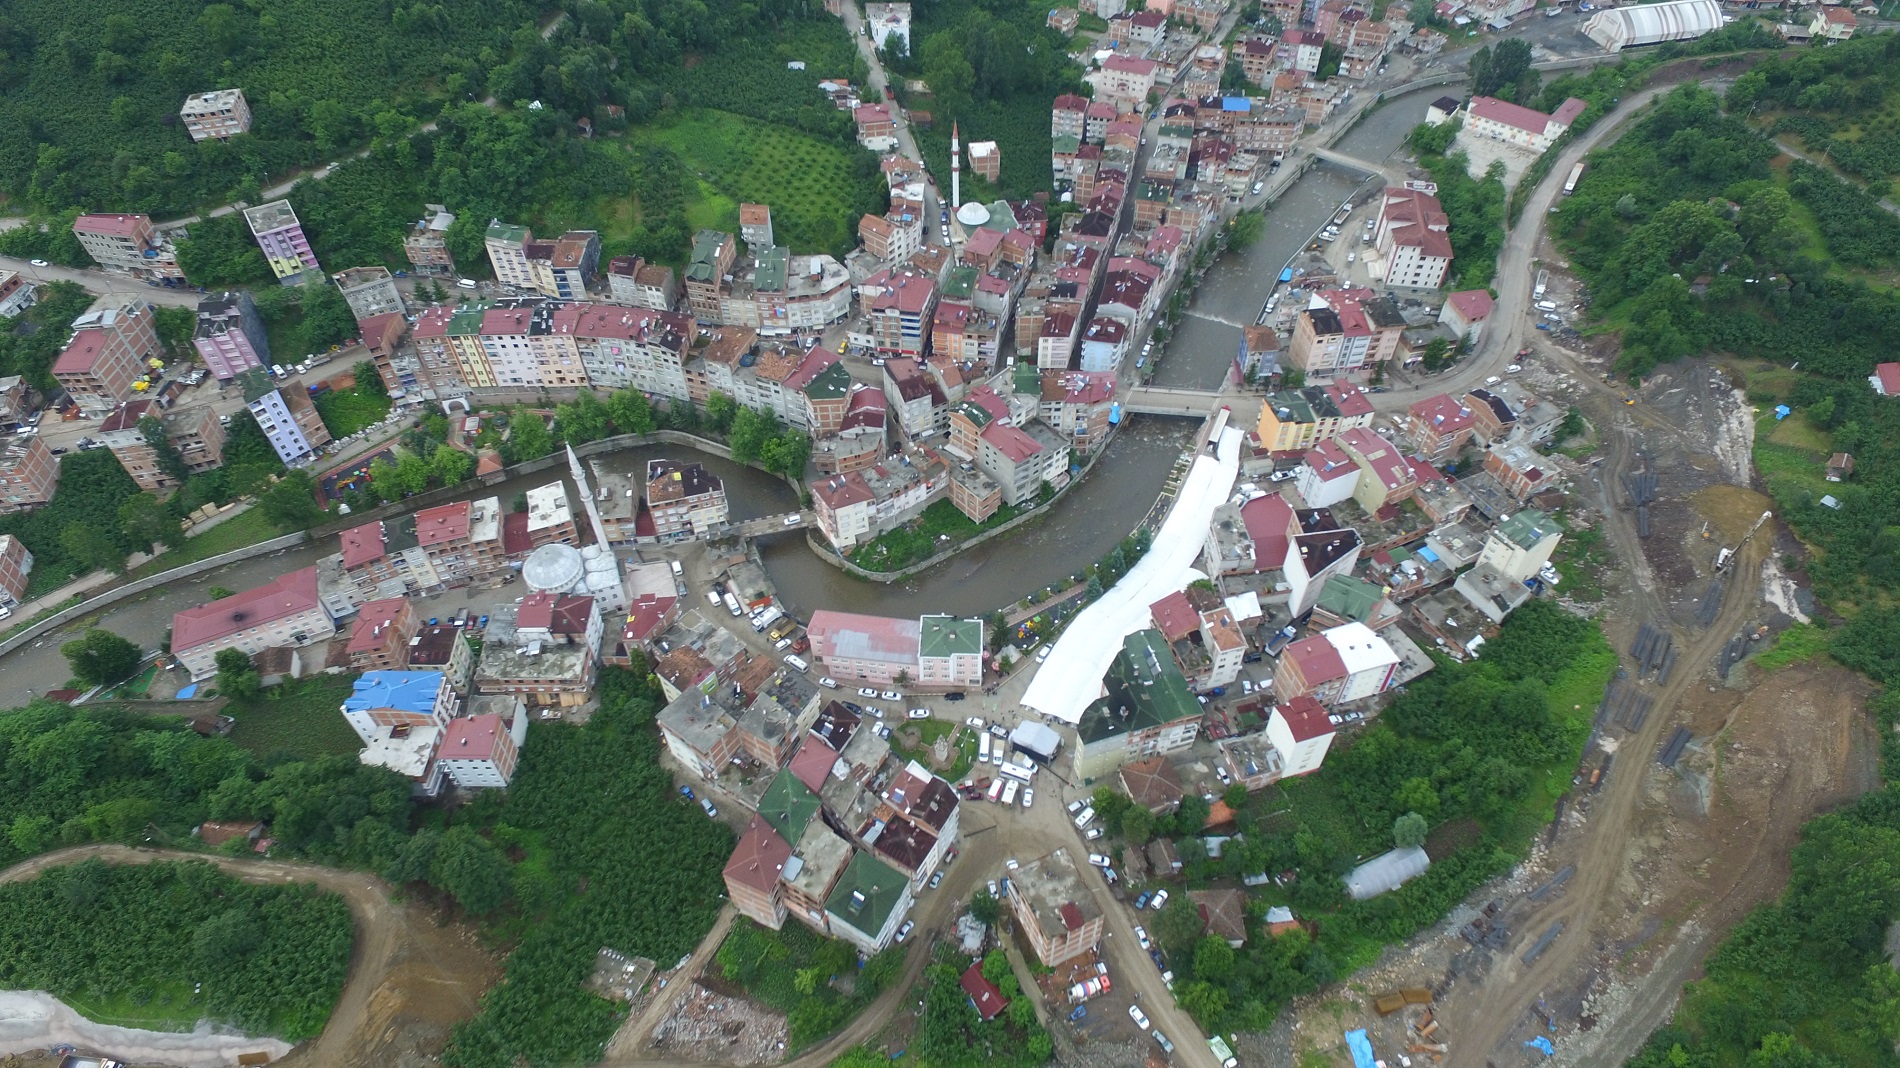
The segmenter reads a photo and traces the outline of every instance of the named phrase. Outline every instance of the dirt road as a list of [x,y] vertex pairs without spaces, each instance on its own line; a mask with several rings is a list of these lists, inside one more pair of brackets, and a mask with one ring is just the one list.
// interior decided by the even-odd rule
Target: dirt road
[[[438,924],[411,906],[390,902],[388,885],[366,874],[302,863],[92,844],[44,854],[0,872],[0,883],[28,879],[47,869],[97,857],[114,864],[144,864],[167,860],[204,860],[250,883],[307,882],[340,894],[350,906],[356,927],[348,979],[322,1035],[293,1049],[279,1064],[312,1068],[353,1068],[446,1035],[447,1022],[474,1015],[480,991],[486,988],[495,971],[492,960],[457,927]],[[417,1004],[425,1000],[435,1003],[432,1009]]]

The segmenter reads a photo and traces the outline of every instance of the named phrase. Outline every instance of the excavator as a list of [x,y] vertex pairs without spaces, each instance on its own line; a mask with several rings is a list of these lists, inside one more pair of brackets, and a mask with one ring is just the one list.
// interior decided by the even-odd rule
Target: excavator
[[1714,565],[1714,571],[1718,574],[1723,573],[1733,561],[1735,556],[1756,534],[1767,521],[1772,518],[1772,511],[1764,511],[1734,547],[1724,547],[1719,550]]

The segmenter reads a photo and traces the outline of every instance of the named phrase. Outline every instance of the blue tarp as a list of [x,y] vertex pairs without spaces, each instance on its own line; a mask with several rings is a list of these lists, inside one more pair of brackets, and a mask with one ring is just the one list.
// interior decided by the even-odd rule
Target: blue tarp
[[1293,277],[1293,269],[1289,267],[1282,270],[1278,281],[1283,284],[1290,282]]
[[1554,1048],[1546,1037],[1539,1035],[1524,1043],[1526,1047],[1536,1048],[1547,1057],[1554,1054]]
[[1345,1033],[1345,1038],[1354,1060],[1355,1068],[1375,1068],[1375,1058],[1368,1038],[1364,1029],[1357,1029]]
[[176,695],[176,699],[188,699],[194,697],[197,689],[197,683],[191,683],[181,688]]
[[1777,421],[1787,418],[1792,413],[1791,408],[1785,405],[1777,405],[1774,410]]

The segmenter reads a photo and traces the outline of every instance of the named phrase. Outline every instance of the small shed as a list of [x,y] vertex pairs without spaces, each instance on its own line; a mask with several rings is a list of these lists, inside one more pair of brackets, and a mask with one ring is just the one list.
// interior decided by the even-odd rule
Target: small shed
[[1853,474],[1855,463],[1850,453],[1838,452],[1829,457],[1826,466],[1825,479],[1830,482],[1840,482]]

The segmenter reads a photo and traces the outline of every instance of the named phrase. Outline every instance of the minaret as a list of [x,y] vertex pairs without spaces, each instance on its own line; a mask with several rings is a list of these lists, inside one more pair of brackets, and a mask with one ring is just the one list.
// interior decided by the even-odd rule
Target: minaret
[[952,154],[951,166],[952,176],[952,210],[953,214],[961,206],[960,193],[960,142],[957,122],[953,121],[953,130],[951,150]]

